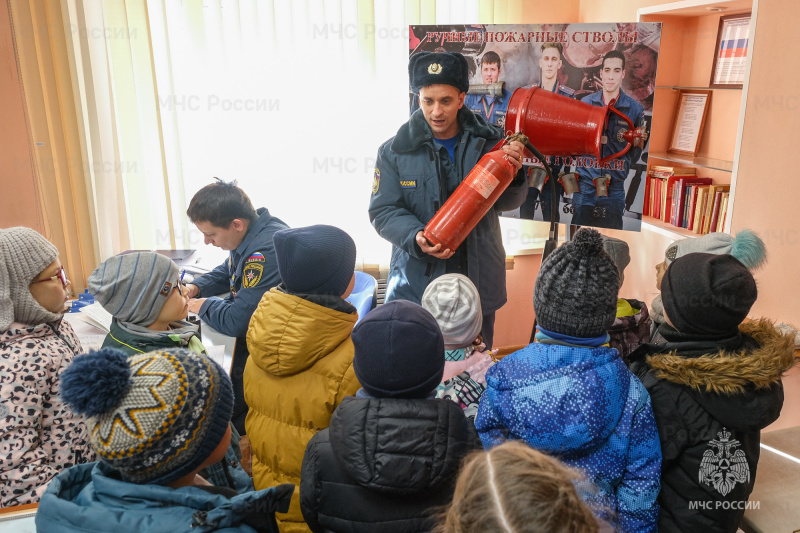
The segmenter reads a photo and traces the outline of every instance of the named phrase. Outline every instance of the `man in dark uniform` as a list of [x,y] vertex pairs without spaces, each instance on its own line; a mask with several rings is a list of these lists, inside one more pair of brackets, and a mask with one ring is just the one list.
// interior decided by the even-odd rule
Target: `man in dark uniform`
[[[621,158],[609,162],[604,169],[594,166],[577,169],[580,177],[579,184],[580,191],[573,195],[574,214],[571,224],[616,229],[623,229],[623,215],[625,207],[625,184],[632,161],[637,161],[642,149],[634,146]],[[605,106],[614,100],[614,107],[628,117],[637,128],[644,124],[644,109],[641,104],[623,92],[620,87],[625,75],[625,55],[620,51],[612,50],[604,56],[600,73],[603,89],[587,96],[581,101],[597,106]],[[601,156],[605,157],[618,152],[626,146],[626,141],[617,139],[619,131],[628,129],[626,122],[616,115],[610,115],[607,128],[604,132],[607,142],[601,146]],[[609,174],[612,181],[607,185],[608,196],[603,197],[597,196],[594,179]],[[621,163],[621,168],[616,168]]]
[[[289,227],[278,218],[271,216],[266,208],[254,209],[248,196],[236,184],[218,181],[204,187],[194,195],[187,211],[188,217],[205,236],[205,243],[230,251],[229,260],[187,285],[191,299],[188,308],[216,331],[237,338],[231,368],[231,375],[234,391],[234,407],[232,422],[241,435],[245,434],[244,422],[248,409],[243,396],[243,373],[248,355],[246,335],[251,317],[264,293],[281,282],[272,240],[274,232]],[[214,296],[229,292],[224,299]]]
[[[421,106],[399,130],[397,135],[379,147],[369,208],[370,220],[378,233],[393,244],[386,296],[386,301],[404,299],[419,303],[428,282],[450,271],[467,275],[478,288],[483,314],[482,334],[488,347],[492,345],[495,313],[507,300],[505,277],[505,256],[497,211],[515,210],[524,200],[527,188],[523,172],[519,172],[524,147],[516,140],[501,148],[518,172],[516,178],[456,250],[441,249],[441,245],[431,246],[423,236],[423,229],[481,158],[503,138],[503,132],[463,106],[469,84],[468,65],[462,54],[421,52],[410,57],[409,66],[412,90],[419,94]],[[487,192],[497,185],[487,179]]]

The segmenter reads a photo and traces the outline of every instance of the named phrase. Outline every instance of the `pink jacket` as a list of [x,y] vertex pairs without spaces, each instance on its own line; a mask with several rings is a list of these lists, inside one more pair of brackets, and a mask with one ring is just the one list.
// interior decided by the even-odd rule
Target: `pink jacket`
[[73,413],[62,403],[59,393],[59,375],[83,349],[70,324],[63,320],[59,323],[30,326],[14,323],[0,335],[0,508],[38,502],[51,479],[66,467],[95,460],[82,417]]

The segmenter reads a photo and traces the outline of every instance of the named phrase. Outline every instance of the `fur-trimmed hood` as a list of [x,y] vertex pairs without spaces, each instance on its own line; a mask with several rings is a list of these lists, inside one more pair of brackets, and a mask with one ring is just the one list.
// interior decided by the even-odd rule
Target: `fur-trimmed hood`
[[731,353],[722,350],[697,357],[687,357],[679,355],[677,351],[647,356],[646,362],[659,378],[681,385],[687,386],[696,391],[727,395],[741,394],[747,390],[759,390],[768,389],[781,382],[781,376],[796,364],[793,337],[778,332],[771,321],[764,319],[745,323],[738,326],[741,332],[754,338],[759,343],[759,348]]
[[[413,113],[407,122],[400,127],[391,144],[392,150],[398,153],[412,152],[425,143],[433,144],[433,134],[420,108]],[[462,131],[467,132],[477,137],[484,138],[489,142],[498,142],[503,136],[502,129],[490,124],[484,118],[474,114],[464,106],[458,110],[457,118]]]

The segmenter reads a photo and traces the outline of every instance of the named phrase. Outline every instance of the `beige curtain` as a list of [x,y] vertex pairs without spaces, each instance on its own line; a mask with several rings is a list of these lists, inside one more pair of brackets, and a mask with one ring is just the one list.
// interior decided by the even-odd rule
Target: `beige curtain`
[[487,23],[522,22],[525,2],[494,0],[301,0],[10,0],[24,84],[43,89],[25,93],[35,138],[48,137],[51,166],[38,165],[48,212],[57,209],[70,262],[86,276],[100,260],[126,249],[201,248],[203,238],[184,217],[188,199],[215,176],[238,181],[258,207],[264,206],[294,227],[324,222],[342,227],[358,241],[360,260],[372,263],[388,263],[389,247],[368,224],[366,209],[377,148],[407,119],[408,24]]

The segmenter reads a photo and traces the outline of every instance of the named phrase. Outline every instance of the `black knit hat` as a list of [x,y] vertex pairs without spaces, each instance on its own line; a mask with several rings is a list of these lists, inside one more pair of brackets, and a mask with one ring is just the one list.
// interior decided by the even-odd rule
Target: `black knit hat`
[[327,294],[340,296],[344,294],[354,274],[356,255],[356,248],[353,239],[341,229],[327,225],[316,225],[302,228],[280,230],[272,236],[279,270],[283,284],[290,293],[299,294]]
[[421,52],[410,57],[408,67],[410,84],[413,92],[418,94],[422,87],[438,84],[444,84],[454,86],[461,92],[466,92],[469,88],[469,69],[467,61],[462,54],[446,52],[439,53],[427,52]]
[[576,337],[589,338],[600,336],[611,327],[616,317],[616,306],[620,282],[618,270],[613,260],[604,250],[602,237],[596,230],[582,227],[575,235],[572,241],[566,243],[554,251],[542,264],[534,288],[534,309],[538,323],[544,330]]
[[370,312],[353,330],[352,337],[355,352],[353,364],[355,373],[364,390],[372,396],[379,398],[426,398],[440,384],[444,369],[444,343],[441,331],[434,317],[422,307],[409,301],[398,300],[387,303]]
[[662,280],[661,295],[666,316],[678,331],[685,333],[706,334],[718,334],[735,333],[757,299],[757,290],[756,283],[751,273],[739,260],[728,254],[721,255],[701,253],[691,253],[676,259],[671,263]]

